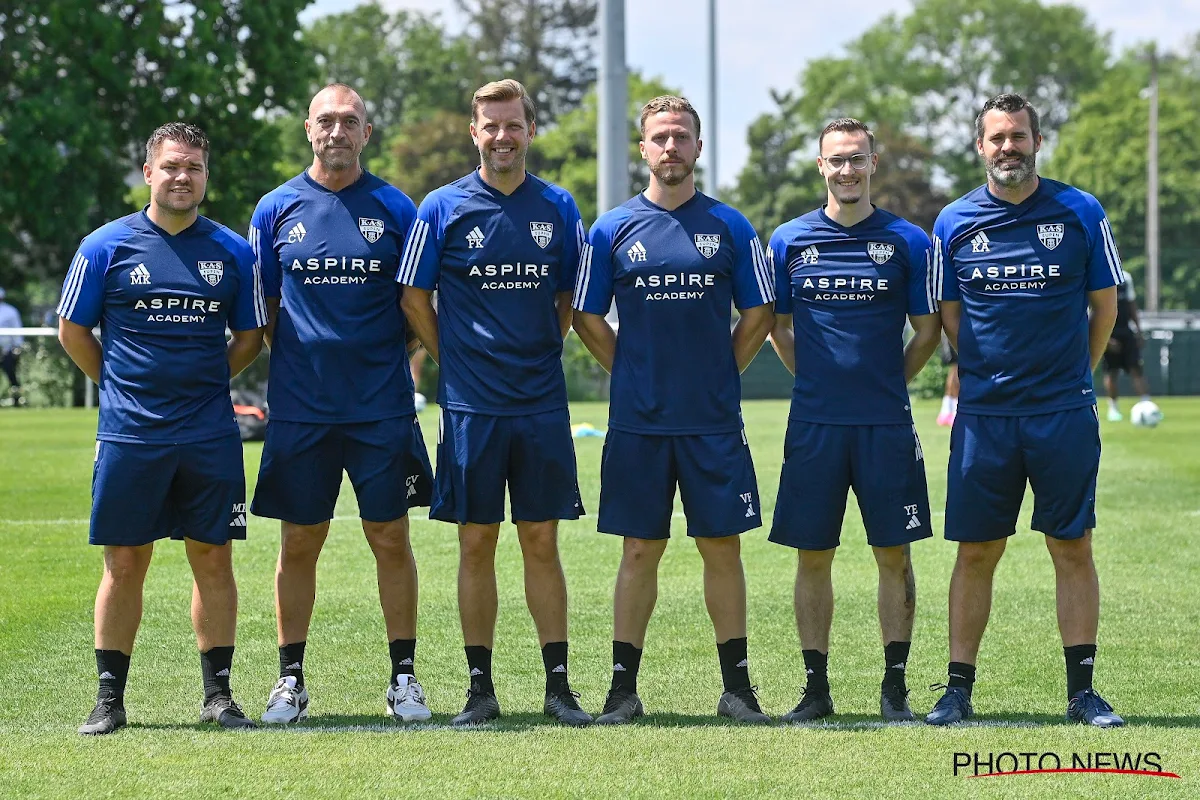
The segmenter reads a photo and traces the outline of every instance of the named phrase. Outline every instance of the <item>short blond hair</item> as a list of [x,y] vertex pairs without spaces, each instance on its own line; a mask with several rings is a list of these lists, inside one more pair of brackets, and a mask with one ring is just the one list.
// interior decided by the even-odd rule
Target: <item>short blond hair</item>
[[695,135],[699,140],[701,128],[700,118],[697,111],[687,99],[680,96],[664,95],[653,98],[643,106],[640,116],[640,131],[644,138],[646,130],[646,120],[652,115],[665,112],[688,113],[692,116],[695,126]]
[[472,98],[471,112],[473,121],[477,119],[478,109],[481,104],[487,102],[505,102],[519,99],[522,103],[525,119],[530,125],[534,124],[536,117],[536,108],[533,100],[523,85],[515,79],[504,79],[497,81],[490,82],[476,90]]

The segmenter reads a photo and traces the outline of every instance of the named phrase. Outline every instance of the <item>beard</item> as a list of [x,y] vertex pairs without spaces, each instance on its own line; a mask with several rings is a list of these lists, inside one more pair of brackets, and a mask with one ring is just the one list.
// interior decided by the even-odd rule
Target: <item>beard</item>
[[835,181],[828,181],[828,187],[830,192],[837,201],[842,204],[854,204],[860,202],[865,194],[865,181],[860,180],[859,183],[852,186],[844,186],[839,184]]
[[203,200],[204,195],[203,191],[198,192],[193,189],[190,195],[173,194],[169,186],[154,195],[154,203],[160,209],[170,214],[183,216],[189,214],[197,209]]
[[528,146],[524,148],[514,148],[511,160],[507,163],[502,162],[488,149],[481,150],[480,155],[483,163],[487,168],[489,172],[500,174],[512,174],[524,170]]
[[343,149],[331,148],[327,145],[317,153],[318,160],[328,169],[332,171],[341,171],[353,167],[357,162],[357,155],[352,148]]
[[1012,187],[1026,183],[1036,175],[1036,153],[1020,156],[1020,162],[1014,166],[1005,166],[1000,163],[1006,156],[1001,155],[986,161],[985,168],[988,178],[999,186]]
[[650,167],[651,173],[664,185],[673,187],[682,184],[694,171],[696,162],[688,163],[664,163],[660,161]]

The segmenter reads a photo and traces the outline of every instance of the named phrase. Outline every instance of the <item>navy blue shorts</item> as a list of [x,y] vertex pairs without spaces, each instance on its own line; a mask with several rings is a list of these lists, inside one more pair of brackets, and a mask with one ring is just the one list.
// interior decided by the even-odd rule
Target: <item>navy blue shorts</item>
[[503,522],[505,484],[509,490],[511,519],[531,522],[578,518],[584,513],[577,481],[576,464],[568,410],[564,409],[522,416],[495,416],[443,410],[440,419],[434,499],[430,513],[432,519],[460,523],[490,524]]
[[348,474],[356,494],[361,519],[374,522],[387,522],[404,517],[413,506],[429,506],[433,475],[417,418],[411,415],[372,422],[333,424],[316,424],[273,420],[268,423],[259,474],[251,510],[255,515],[284,520],[295,524],[315,525],[332,519],[342,482],[343,469]]
[[1094,405],[1066,411],[1023,417],[982,416],[958,411],[952,432],[948,474],[945,537],[953,541],[980,542],[999,540],[1014,534],[1027,480],[1034,493],[1033,529],[1059,539],[1078,539],[1095,526],[1095,499],[1101,447],[1098,420]]
[[646,435],[610,429],[603,447],[598,531],[641,539],[669,538],[675,493],[677,483],[690,537],[725,537],[761,527],[761,509],[752,457],[743,431],[704,435]]
[[838,547],[849,489],[855,492],[870,546],[887,547],[903,545],[932,536],[927,486],[922,449],[915,427],[910,424],[858,426],[823,424],[789,420],[785,441],[785,449],[770,541],[803,550],[825,550]]
[[241,440],[237,433],[220,438],[188,444],[164,445],[98,441],[93,472],[93,497],[89,541],[93,545],[139,546],[164,538],[186,538],[213,545],[224,545],[232,539],[246,539],[245,481]]

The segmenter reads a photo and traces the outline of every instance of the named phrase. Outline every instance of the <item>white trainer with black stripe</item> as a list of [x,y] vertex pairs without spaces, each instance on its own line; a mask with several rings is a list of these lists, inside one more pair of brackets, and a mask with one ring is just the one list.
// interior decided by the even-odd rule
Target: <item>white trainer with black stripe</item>
[[297,679],[293,676],[281,677],[269,695],[266,710],[261,718],[262,722],[268,724],[292,724],[308,716],[309,696],[306,687],[297,687]]
[[415,676],[401,673],[396,675],[386,692],[386,703],[387,713],[397,720],[403,722],[426,721],[431,718],[432,713],[428,706],[423,689]]

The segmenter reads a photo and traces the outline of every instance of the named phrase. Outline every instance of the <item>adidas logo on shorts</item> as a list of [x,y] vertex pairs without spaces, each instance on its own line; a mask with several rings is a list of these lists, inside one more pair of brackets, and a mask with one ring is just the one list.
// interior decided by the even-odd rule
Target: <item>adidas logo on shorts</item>
[[913,516],[906,525],[906,529],[909,530],[920,527],[920,523],[917,517]]
[[230,523],[230,527],[240,527],[244,528],[247,527],[247,521],[244,513],[238,513]]

